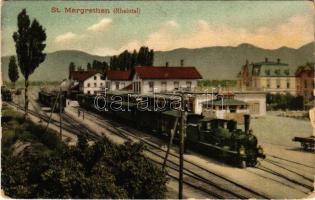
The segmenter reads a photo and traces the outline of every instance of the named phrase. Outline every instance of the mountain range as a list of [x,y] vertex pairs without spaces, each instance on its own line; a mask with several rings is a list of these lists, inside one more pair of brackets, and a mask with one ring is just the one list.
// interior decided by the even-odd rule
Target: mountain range
[[[276,61],[279,57],[283,63],[288,63],[290,67],[294,70],[299,66],[304,64],[307,62],[313,62],[314,48],[313,43],[308,43],[297,49],[285,47],[278,48],[273,50],[260,48],[250,44],[242,44],[236,47],[226,46],[209,47],[192,49],[182,48],[166,51],[155,51],[154,64],[156,66],[164,66],[167,61],[170,66],[180,66],[180,60],[184,59],[184,66],[195,66],[201,73],[204,79],[237,79],[237,74],[248,59],[249,62],[257,62],[265,60],[266,56],[270,60]],[[30,80],[36,81],[40,80],[51,81],[57,81],[62,80],[68,77],[68,67],[70,62],[74,62],[78,66],[86,67],[87,63],[96,60],[109,62],[110,56],[96,56],[85,52],[74,50],[62,50],[47,54],[45,61],[41,64],[31,76]],[[9,56],[5,56],[1,58],[2,66],[2,76],[3,80],[8,80],[8,70]],[[22,79],[22,75],[20,75],[20,79]]]

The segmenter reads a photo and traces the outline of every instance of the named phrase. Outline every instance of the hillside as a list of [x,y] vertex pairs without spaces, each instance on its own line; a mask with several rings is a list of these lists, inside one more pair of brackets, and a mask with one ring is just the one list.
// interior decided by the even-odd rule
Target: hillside
[[[179,65],[181,59],[185,59],[185,66],[194,66],[198,68],[205,79],[236,79],[236,76],[240,69],[247,59],[251,62],[262,61],[267,57],[271,60],[281,59],[281,61],[287,63],[294,69],[298,66],[312,61],[314,47],[312,43],[309,43],[297,49],[284,47],[274,50],[264,49],[248,44],[242,44],[236,47],[210,47],[195,49],[188,49],[182,48],[169,51],[159,51],[155,52],[155,66],[164,65],[167,60],[170,66]],[[61,80],[68,77],[68,66],[71,61],[75,62],[78,65],[86,66],[87,62],[90,62],[94,60],[104,61],[109,61],[109,57],[104,57],[92,55],[84,52],[72,50],[65,50],[46,54],[47,56],[46,60],[45,60],[31,77],[31,80],[48,80],[46,81]],[[3,77],[5,81],[8,79],[7,72],[9,57],[1,57]]]

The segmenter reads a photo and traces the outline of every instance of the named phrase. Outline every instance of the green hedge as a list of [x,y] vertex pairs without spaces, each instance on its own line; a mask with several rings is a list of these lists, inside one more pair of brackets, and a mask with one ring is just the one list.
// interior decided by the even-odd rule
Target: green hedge
[[303,96],[294,96],[288,93],[286,94],[267,94],[266,98],[267,108],[269,110],[302,110],[304,107],[304,100]]
[[[142,143],[126,143],[122,145],[115,145],[110,140],[105,137],[101,140],[89,146],[87,136],[81,135],[78,139],[78,144],[75,146],[69,146],[59,140],[56,133],[51,130],[44,134],[43,128],[23,119],[19,114],[9,110],[5,110],[4,114],[9,120],[3,123],[2,150],[1,158],[2,160],[2,177],[1,181],[2,187],[6,195],[13,198],[152,198],[156,199],[165,197],[167,180],[166,173],[159,168],[145,157],[142,152],[145,147]],[[32,144],[17,156],[13,154],[14,150],[14,146],[18,141]]]

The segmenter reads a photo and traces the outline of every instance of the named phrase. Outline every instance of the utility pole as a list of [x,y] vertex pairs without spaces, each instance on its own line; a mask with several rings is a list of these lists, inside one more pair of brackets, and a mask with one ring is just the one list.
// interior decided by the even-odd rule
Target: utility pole
[[185,119],[186,115],[185,110],[185,102],[184,93],[182,93],[181,96],[181,121],[180,138],[180,147],[179,151],[180,155],[179,172],[179,192],[178,197],[179,199],[183,199],[183,178],[184,160],[184,144],[185,130],[186,132],[185,125]]
[[61,141],[62,139],[62,115],[61,117],[62,111],[62,91],[60,86],[59,97],[59,108],[60,122],[60,137],[59,135],[60,139]]

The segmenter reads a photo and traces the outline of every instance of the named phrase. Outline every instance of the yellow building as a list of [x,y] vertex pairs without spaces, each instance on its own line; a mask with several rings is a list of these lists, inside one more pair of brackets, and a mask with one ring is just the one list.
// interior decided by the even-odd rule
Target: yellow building
[[269,61],[266,57],[265,62],[261,62],[253,63],[249,64],[248,62],[243,66],[241,71],[239,75],[239,86],[244,89],[249,90],[253,90],[264,91],[268,93],[289,93],[296,96],[296,80],[294,70],[290,69],[289,64],[281,63],[279,58],[276,62]]

